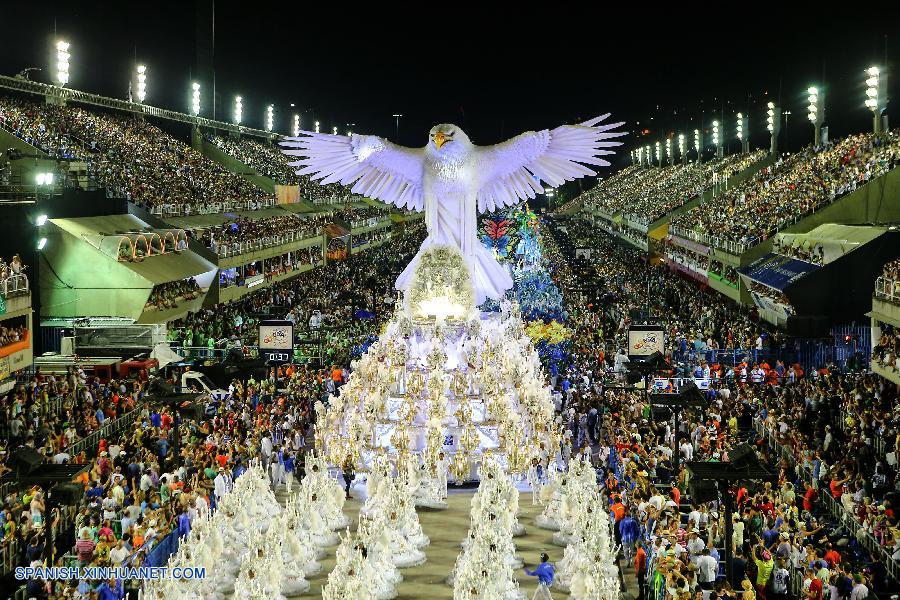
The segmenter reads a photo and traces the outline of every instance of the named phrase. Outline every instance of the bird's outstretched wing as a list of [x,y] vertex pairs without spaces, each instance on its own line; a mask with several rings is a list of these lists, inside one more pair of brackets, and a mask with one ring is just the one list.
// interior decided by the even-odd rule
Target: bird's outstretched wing
[[416,211],[424,211],[424,199],[422,181],[424,150],[398,146],[378,136],[353,134],[349,136],[335,135],[301,131],[301,136],[285,138],[281,143],[285,155],[301,157],[289,165],[303,167],[296,171],[298,175],[307,175],[321,184],[338,183],[351,187],[351,192]]
[[598,124],[608,118],[606,114],[576,125],[564,125],[551,130],[524,133],[505,142],[493,146],[479,147],[478,165],[481,178],[477,195],[478,212],[491,212],[497,209],[515,205],[544,191],[541,182],[556,187],[578,178],[597,175],[595,171],[584,165],[609,166],[609,162],[599,157],[615,153],[605,148],[620,146],[622,142],[610,141],[627,133],[613,130],[624,123]]

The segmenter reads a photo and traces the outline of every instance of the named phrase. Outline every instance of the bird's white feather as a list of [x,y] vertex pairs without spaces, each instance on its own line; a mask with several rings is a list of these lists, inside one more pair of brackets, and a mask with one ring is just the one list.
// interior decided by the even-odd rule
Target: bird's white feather
[[424,211],[424,196],[422,182],[424,150],[399,146],[377,136],[356,135],[344,136],[302,131],[300,136],[286,138],[280,143],[285,154],[300,159],[289,164],[298,168],[297,175],[306,175],[324,185],[336,183],[351,187],[352,192],[416,211]]
[[487,147],[477,147],[480,179],[477,199],[479,212],[491,212],[496,209],[515,205],[544,191],[540,182],[555,187],[578,178],[596,175],[595,171],[587,166],[609,166],[609,162],[600,157],[615,153],[604,149],[621,145],[612,138],[623,136],[625,132],[614,131],[621,123],[598,124],[609,118],[608,113],[576,125],[564,125],[551,130],[524,133],[503,143]]

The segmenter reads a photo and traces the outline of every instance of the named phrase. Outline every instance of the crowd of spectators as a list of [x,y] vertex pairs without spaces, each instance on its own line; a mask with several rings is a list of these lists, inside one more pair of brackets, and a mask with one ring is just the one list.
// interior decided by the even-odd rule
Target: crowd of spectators
[[751,246],[761,242],[810,213],[893,169],[900,159],[900,131],[890,131],[879,135],[872,133],[855,134],[817,147],[809,147],[759,171],[753,178],[673,218],[672,224],[679,234],[690,231],[707,243],[717,247],[725,247],[728,242]]
[[64,106],[45,104],[7,96],[0,98],[0,126],[51,155],[65,159],[86,161],[91,177],[100,184],[107,186],[134,202],[167,214],[186,214],[216,211],[222,203],[235,202],[257,207],[267,197],[265,193],[242,177],[229,171],[148,121],[131,116],[71,105]]
[[[206,347],[213,339],[213,347],[223,347],[232,336],[236,336],[245,347],[256,345],[258,316],[275,311],[271,318],[285,318],[296,323],[300,329],[308,329],[313,319],[323,338],[325,354],[329,362],[344,362],[353,348],[378,331],[377,327],[389,314],[394,302],[393,282],[417,250],[422,238],[422,227],[418,226],[394,243],[353,254],[345,261],[330,261],[324,267],[312,270],[244,297],[237,301],[202,310],[170,324],[170,339],[187,347]],[[361,310],[367,318],[356,318]]]
[[332,220],[330,214],[318,213],[313,216],[297,214],[288,214],[255,219],[245,216],[239,216],[216,226],[197,228],[190,231],[190,235],[217,253],[222,249],[228,250],[232,253],[240,253],[243,244],[272,243],[267,245],[277,245],[289,233],[300,239],[321,235],[323,227]]
[[351,224],[351,228],[355,229],[368,226],[370,222],[375,223],[389,218],[391,211],[388,207],[369,206],[360,208],[347,207],[337,212],[340,217]]
[[896,304],[900,303],[900,258],[889,262],[884,265],[882,275],[876,285],[876,297]]
[[[120,447],[118,443],[102,441],[103,450],[92,465],[89,456],[93,448],[84,445],[83,440],[135,409],[145,395],[145,383],[140,380],[112,380],[104,383],[80,368],[70,367],[63,376],[44,375],[38,370],[30,380],[20,382],[0,400],[0,416],[2,428],[0,474],[10,471],[10,457],[13,451],[23,446],[36,451],[47,463],[91,465],[81,478],[89,492],[73,520],[79,529],[90,527],[93,542],[107,544],[99,549],[108,553],[118,543],[102,531],[105,521],[120,523],[120,515],[105,503],[102,514],[96,493],[91,493],[89,484],[100,478],[107,479],[112,472],[120,473],[109,462]],[[44,492],[38,487],[5,486],[1,518],[4,525],[2,548],[4,556],[13,553],[17,563],[26,565],[45,554],[44,536],[47,526],[53,527],[59,557],[76,546],[74,534],[64,534],[64,522],[73,521],[71,511],[56,509],[48,516]],[[130,538],[137,534],[142,523],[138,523],[134,528],[124,527],[116,536]],[[142,494],[137,503],[143,509]]]
[[621,212],[628,218],[645,225],[652,223],[667,213],[683,205],[717,183],[724,183],[734,175],[764,159],[765,153],[761,150],[746,154],[736,154],[704,163],[695,162],[659,167],[630,167],[618,177],[614,176],[602,181],[580,197],[587,211],[600,210],[610,215]]
[[824,246],[820,243],[816,243],[811,246],[807,244],[784,243],[778,236],[773,241],[773,252],[814,264],[823,265],[825,260],[824,253]]
[[[791,597],[864,599],[870,592],[888,590],[885,562],[900,559],[897,503],[900,499],[896,449],[900,420],[896,386],[875,375],[840,374],[829,364],[811,371],[751,352],[777,343],[772,332],[764,331],[753,315],[718,297],[705,295],[696,284],[640,263],[640,253],[571,220],[550,227],[549,252],[557,283],[562,286],[571,325],[576,327],[573,365],[553,381],[562,401],[560,407],[572,448],[591,448],[603,488],[609,493],[616,536],[626,558],[633,561],[641,598],[676,600],[698,597],[723,598]],[[664,324],[668,338],[663,373],[713,380],[702,408],[685,408],[678,416],[660,417],[640,389],[623,389],[622,329],[649,295],[645,310]],[[687,461],[728,461],[730,451],[740,442],[749,442],[773,477],[770,481],[739,482],[729,491],[737,500],[735,512],[727,514],[721,501],[693,502]],[[710,364],[703,349],[720,345],[742,350],[734,365]],[[725,519],[732,519],[735,551],[730,580],[724,562]],[[896,335],[886,330],[876,353],[896,351]],[[583,236],[593,237],[591,260],[575,259],[574,249],[586,246]],[[687,357],[689,368],[676,368]]]
[[157,285],[152,290],[145,307],[145,310],[163,310],[176,308],[179,301],[189,301],[197,298],[201,293],[201,289],[194,276],[183,280],[173,281]]
[[339,184],[320,185],[306,176],[300,176],[295,173],[300,168],[288,165],[294,159],[283,154],[277,146],[250,138],[235,139],[222,136],[208,136],[207,139],[227,154],[255,170],[259,174],[269,178],[281,185],[299,185],[301,199],[313,201],[318,200],[339,203],[351,199],[350,189]]
[[0,325],[0,347],[4,347],[18,342],[23,340],[27,337],[28,331],[27,325],[23,324],[9,325],[5,322]]

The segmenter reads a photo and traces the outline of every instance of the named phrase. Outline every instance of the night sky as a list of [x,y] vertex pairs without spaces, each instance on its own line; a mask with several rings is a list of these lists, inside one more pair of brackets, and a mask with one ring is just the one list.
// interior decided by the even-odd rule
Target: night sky
[[[900,10],[863,19],[838,13],[876,11],[871,4],[835,9],[812,8],[795,18],[774,3],[745,3],[741,16],[720,11],[721,4],[704,7],[675,4],[665,14],[646,2],[630,14],[612,11],[605,3],[590,3],[597,8],[534,9],[524,2],[505,9],[449,4],[448,15],[412,18],[419,9],[381,3],[375,12],[364,14],[348,3],[321,3],[335,8],[329,13],[311,11],[307,3],[225,2],[216,2],[214,64],[218,119],[230,120],[234,94],[244,98],[244,124],[262,128],[265,104],[276,104],[276,130],[287,133],[292,112],[301,112],[305,128],[318,118],[326,132],[335,124],[342,131],[380,134],[409,145],[424,145],[428,128],[447,120],[462,126],[476,143],[494,143],[528,129],[541,129],[610,111],[634,130],[651,129],[650,144],[664,132],[685,131],[724,115],[729,133],[737,111],[749,112],[753,146],[767,146],[764,117],[766,100],[780,95],[783,107],[792,111],[785,141],[795,148],[811,139],[811,127],[805,119],[805,87],[824,82],[828,125],[832,138],[871,127],[871,116],[863,107],[863,68],[878,62],[900,65]],[[34,78],[48,82],[50,47],[54,33],[72,43],[72,88],[124,98],[135,61],[148,65],[148,104],[187,112],[190,78],[198,78],[204,88],[203,116],[211,116],[212,77],[198,76],[198,55],[211,54],[211,0],[203,0],[199,7],[190,2],[89,2],[5,2],[0,12],[3,49],[0,53],[0,74],[11,75],[31,65],[45,68]],[[892,97],[900,94],[900,74],[891,78]],[[403,113],[398,137],[393,113]],[[734,152],[738,147],[732,132],[727,134]],[[900,126],[900,114],[891,123]]]

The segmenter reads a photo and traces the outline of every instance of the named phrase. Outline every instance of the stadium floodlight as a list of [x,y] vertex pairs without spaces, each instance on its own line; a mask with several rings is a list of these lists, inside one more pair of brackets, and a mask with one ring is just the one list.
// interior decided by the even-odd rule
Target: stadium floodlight
[[712,139],[713,145],[717,147],[720,145],[719,132],[719,123],[716,119],[712,123]]
[[241,123],[242,117],[243,108],[241,96],[235,96],[234,113],[234,123],[238,125]]
[[337,135],[338,134],[338,130],[337,126],[334,126],[333,129],[332,133],[333,135]]
[[767,103],[767,129],[770,133],[771,138],[770,143],[770,153],[773,157],[777,155],[777,139],[780,131],[781,119],[781,109],[775,103],[771,101]]
[[266,109],[266,118],[265,123],[266,131],[270,132],[273,130],[274,120],[274,106],[270,104]]
[[886,74],[881,72],[878,66],[872,66],[865,70],[867,77],[865,81],[866,89],[866,93],[865,105],[873,114],[873,124],[875,134],[880,133],[883,129],[881,116],[887,105],[887,82]]
[[37,216],[35,222],[36,226],[40,227],[44,225],[45,225],[48,220],[48,215],[44,214],[42,214]]
[[659,141],[655,141],[655,155],[657,163],[661,166],[661,145]]
[[817,147],[821,142],[821,130],[824,119],[824,102],[823,93],[815,86],[811,86],[807,89],[808,97],[808,112],[807,116],[809,121],[814,125],[814,143]]
[[37,250],[43,250],[46,245],[47,241],[47,238],[43,237],[38,241],[37,248]]
[[193,116],[198,116],[200,113],[200,84],[194,81],[192,84],[191,108]]
[[683,133],[679,133],[678,136],[678,143],[679,155],[683,156],[685,153],[685,137]]
[[666,138],[665,145],[666,155],[667,161],[671,166],[672,162],[672,142],[671,138]]
[[743,124],[743,114],[739,112],[737,115],[736,131],[736,135],[739,140],[743,140],[744,135]]
[[292,135],[297,138],[300,134],[300,118],[298,114],[294,114],[292,124]]
[[643,159],[643,150],[642,148],[638,148],[637,150],[633,152],[637,160],[637,165],[642,165]]
[[651,166],[653,157],[651,147],[649,144],[645,147],[646,150],[647,166]]
[[815,124],[817,122],[819,109],[818,106],[818,89],[815,87],[808,87],[808,117],[809,121]]
[[53,173],[43,172],[36,174],[36,184],[39,186],[49,186],[53,184],[54,178]]
[[315,121],[314,125],[314,129],[315,133],[319,133],[320,131],[320,125],[319,121]]
[[700,162],[702,158],[702,137],[700,129],[694,129],[694,149],[697,155],[697,161]]
[[138,103],[143,103],[146,97],[146,66],[141,64],[136,66],[136,95]]
[[64,87],[69,82],[69,69],[70,65],[69,61],[71,56],[69,52],[70,45],[67,41],[59,40],[56,44],[56,81],[60,87]]

